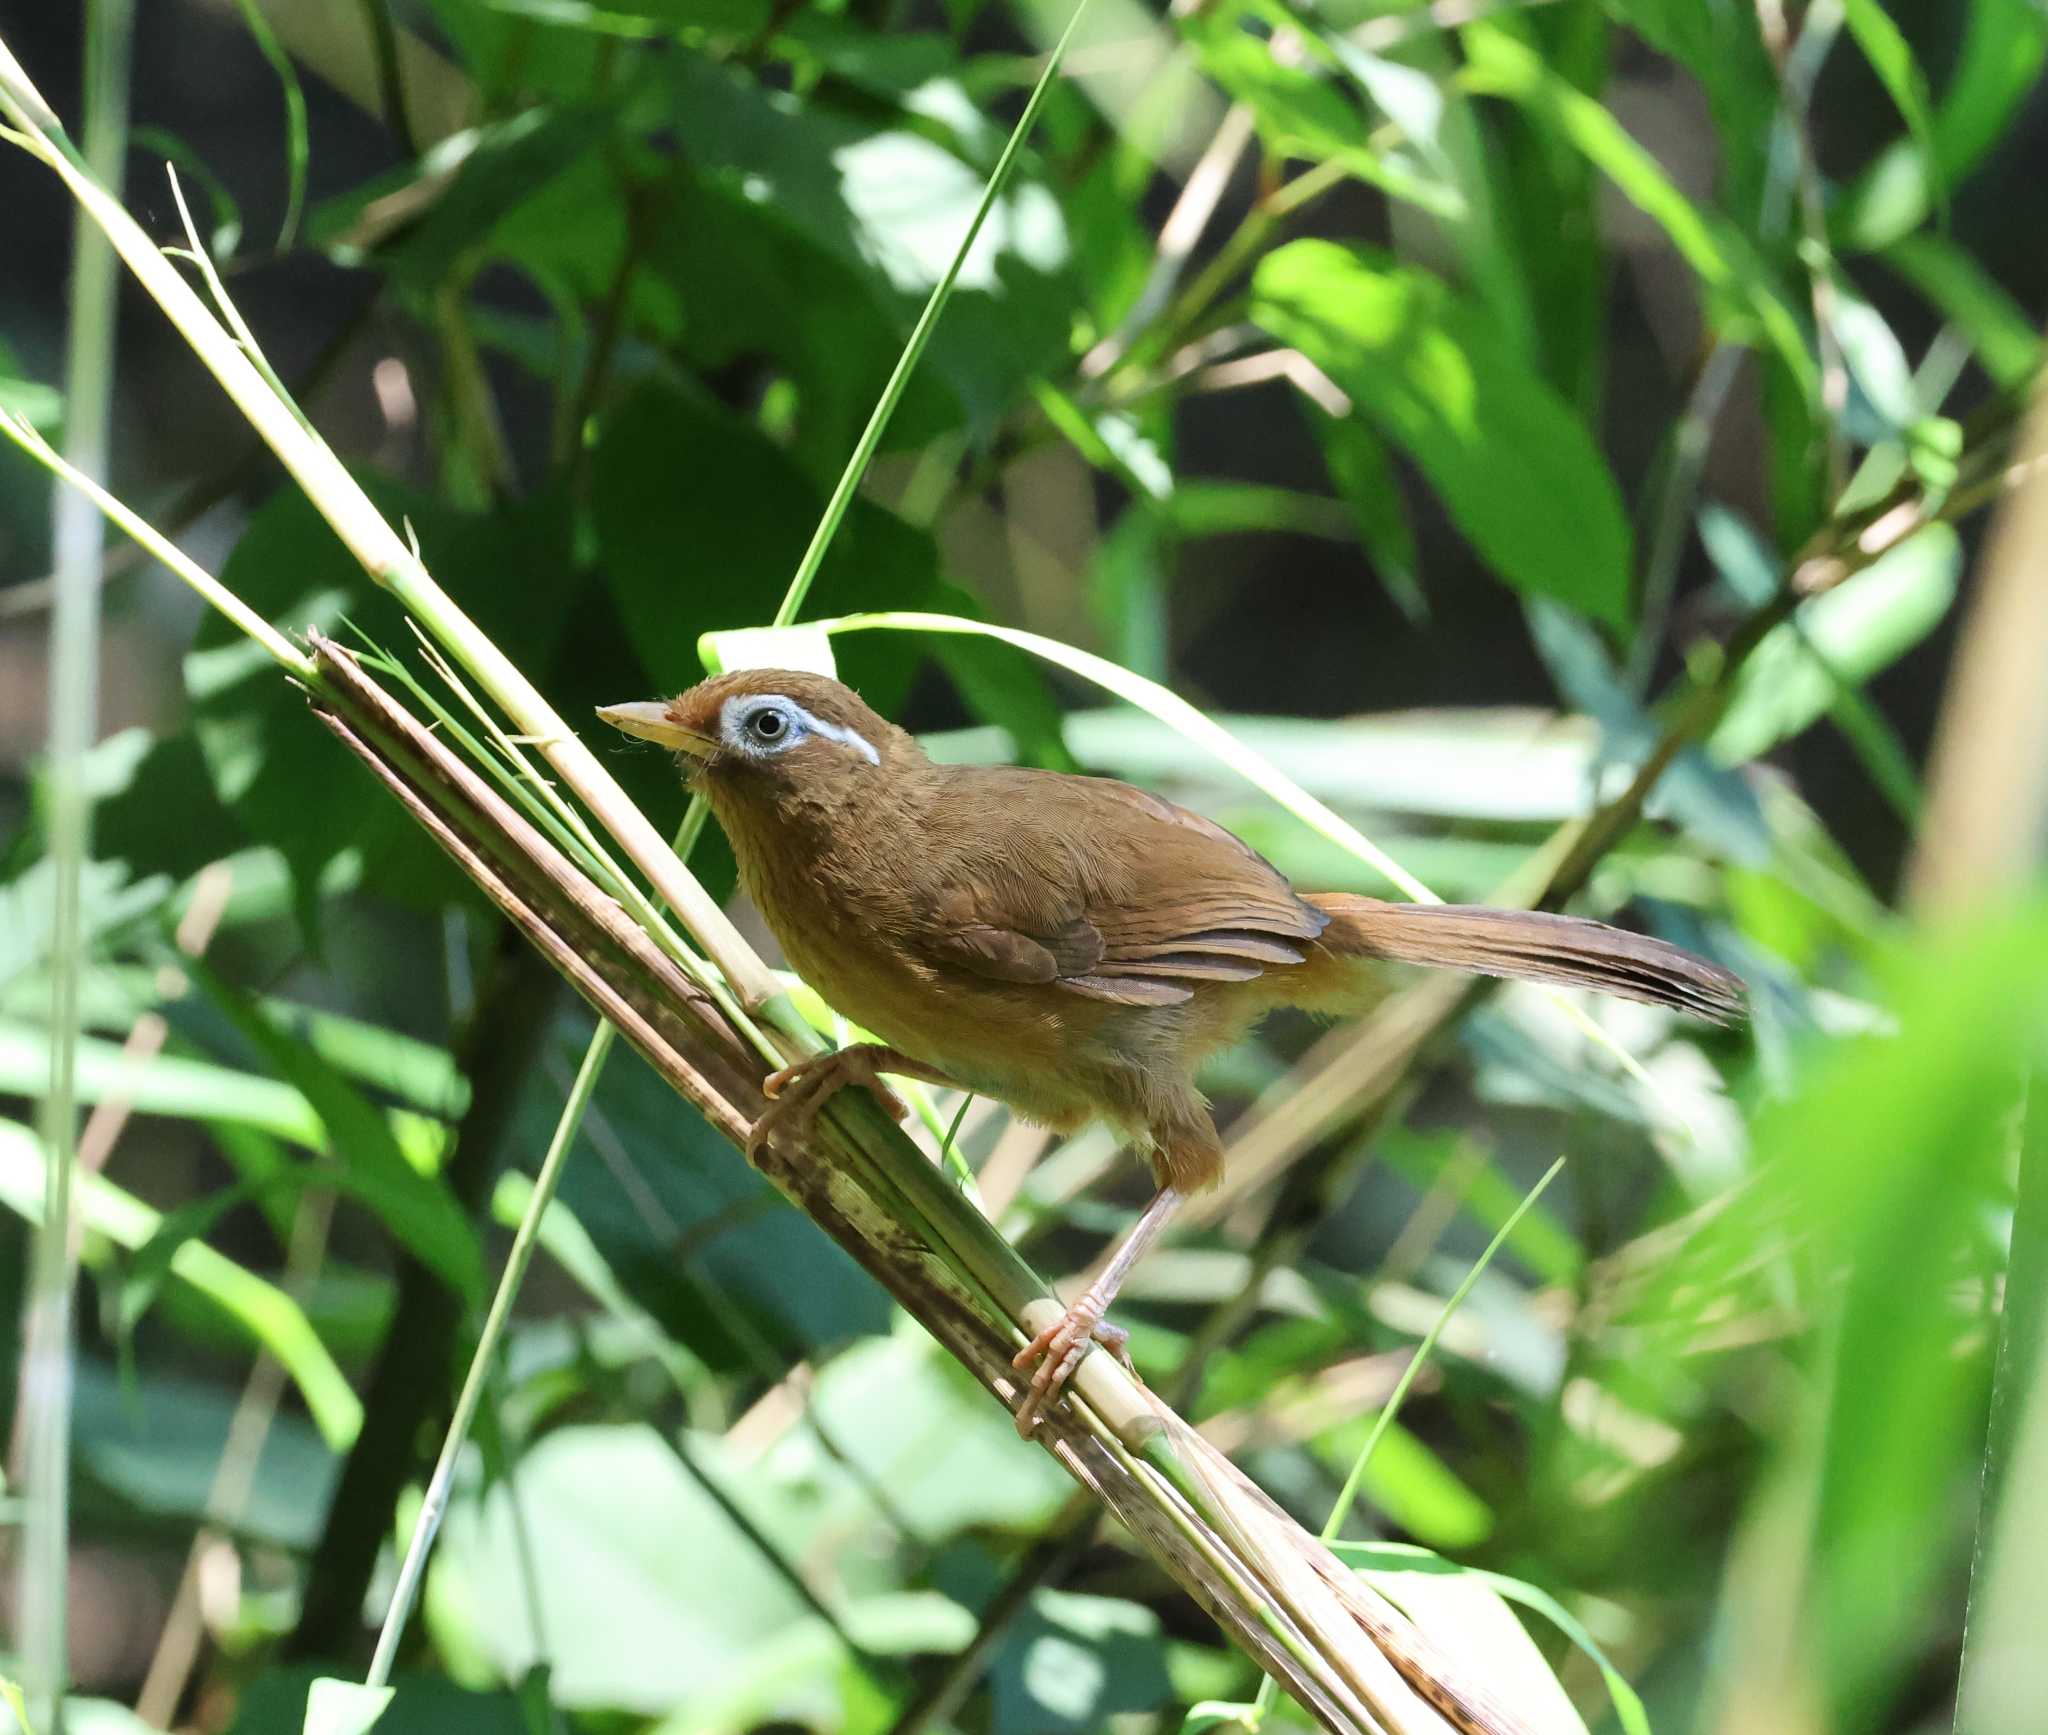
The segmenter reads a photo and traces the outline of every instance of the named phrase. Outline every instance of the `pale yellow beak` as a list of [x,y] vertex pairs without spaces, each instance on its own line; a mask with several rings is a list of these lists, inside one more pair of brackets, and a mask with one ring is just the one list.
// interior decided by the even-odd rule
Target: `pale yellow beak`
[[710,757],[717,744],[710,738],[680,726],[669,717],[667,704],[659,701],[641,701],[597,708],[597,715],[605,722],[627,734],[673,750],[683,751],[699,758]]

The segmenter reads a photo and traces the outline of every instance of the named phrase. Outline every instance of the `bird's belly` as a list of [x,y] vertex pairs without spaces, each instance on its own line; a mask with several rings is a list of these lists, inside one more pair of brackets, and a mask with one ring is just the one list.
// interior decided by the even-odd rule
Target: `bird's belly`
[[[1076,1024],[1088,1024],[1092,1005],[1046,986],[984,982],[971,978],[936,980],[930,971],[905,961],[875,956],[867,947],[783,940],[788,963],[839,1013],[893,1047],[939,1070],[959,1086],[1006,1103],[1029,1119],[1068,1131],[1099,1114],[1102,1105],[1092,1065],[1077,1065]],[[1066,1006],[1045,1003],[1054,992]]]

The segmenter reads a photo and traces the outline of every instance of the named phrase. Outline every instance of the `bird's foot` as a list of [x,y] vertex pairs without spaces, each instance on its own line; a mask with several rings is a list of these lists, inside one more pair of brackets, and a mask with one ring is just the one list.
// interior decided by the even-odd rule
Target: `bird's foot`
[[877,1059],[881,1052],[872,1045],[857,1045],[807,1059],[774,1072],[763,1081],[762,1090],[769,1103],[749,1132],[746,1153],[751,1162],[771,1138],[793,1133],[799,1141],[809,1136],[823,1107],[838,1091],[855,1082],[867,1085],[885,1111],[900,1122],[908,1113],[907,1105],[881,1082]]
[[1092,1342],[1104,1347],[1135,1375],[1136,1370],[1128,1352],[1128,1331],[1108,1323],[1102,1314],[1106,1304],[1084,1294],[1059,1320],[1047,1327],[1013,1357],[1013,1367],[1019,1371],[1033,1370],[1014,1415],[1019,1436],[1029,1439],[1044,1411],[1059,1395]]

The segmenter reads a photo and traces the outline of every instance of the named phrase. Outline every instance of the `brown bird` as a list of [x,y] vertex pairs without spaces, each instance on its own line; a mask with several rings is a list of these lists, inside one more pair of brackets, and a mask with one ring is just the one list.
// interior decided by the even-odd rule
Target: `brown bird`
[[1210,820],[1119,781],[1026,769],[939,765],[843,684],[814,674],[756,669],[707,680],[671,701],[605,707],[598,715],[625,732],[679,751],[733,845],[743,883],[797,971],[837,1010],[882,1038],[784,1069],[766,1083],[774,1104],[754,1135],[809,1122],[834,1090],[888,1072],[983,1094],[1050,1128],[1067,1132],[1101,1116],[1148,1154],[1158,1190],[1096,1281],[1015,1359],[1034,1372],[1016,1415],[1027,1434],[1094,1338],[1120,1350],[1123,1335],[1103,1319],[1117,1288],[1184,1199],[1220,1177],[1223,1147],[1195,1077],[1200,1064],[1278,1006],[1332,1014],[1369,1005],[1387,961],[1596,989],[1722,1022],[1739,1014],[1742,984],[1733,975],[1674,946],[1581,918],[1484,907],[1389,903],[1346,893],[1298,893],[1271,864]]

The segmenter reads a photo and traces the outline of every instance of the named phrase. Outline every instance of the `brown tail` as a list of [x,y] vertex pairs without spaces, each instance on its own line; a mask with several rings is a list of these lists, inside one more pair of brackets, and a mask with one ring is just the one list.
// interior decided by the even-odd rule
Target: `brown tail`
[[1735,975],[1676,946],[1587,919],[1547,913],[1472,906],[1389,903],[1348,893],[1308,894],[1305,901],[1334,918],[1321,943],[1335,952],[1485,975],[1580,987],[1672,1008],[1721,1024],[1736,1021],[1743,1012],[1743,984]]

